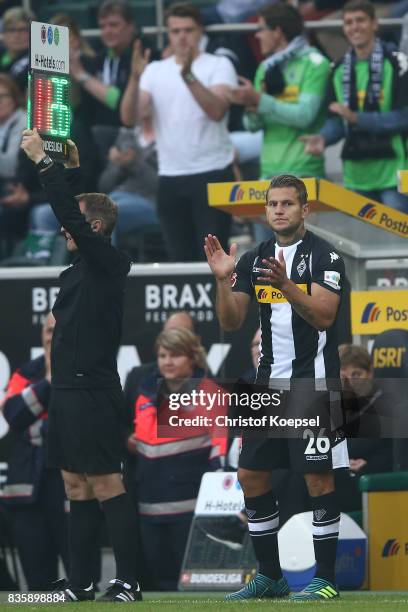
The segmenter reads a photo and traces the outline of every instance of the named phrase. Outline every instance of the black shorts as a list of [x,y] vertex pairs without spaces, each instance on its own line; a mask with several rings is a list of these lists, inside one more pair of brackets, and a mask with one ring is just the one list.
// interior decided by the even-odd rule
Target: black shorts
[[246,436],[242,437],[242,447],[239,459],[239,467],[251,470],[270,471],[277,468],[288,468],[303,474],[310,473],[320,473],[330,471],[334,469],[349,467],[349,462],[347,446],[347,441],[342,435],[333,439],[316,437],[303,439],[297,438],[274,438]]
[[62,469],[73,473],[101,475],[121,472],[124,444],[124,426],[123,419],[124,413],[122,389],[65,389],[59,388],[52,390],[49,412],[49,426],[47,456],[47,464],[51,467]]

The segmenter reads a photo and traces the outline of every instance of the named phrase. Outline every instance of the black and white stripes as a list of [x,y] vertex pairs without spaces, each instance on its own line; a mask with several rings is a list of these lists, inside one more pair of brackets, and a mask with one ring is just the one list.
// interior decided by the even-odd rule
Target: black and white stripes
[[338,538],[340,523],[340,514],[338,514],[334,517],[330,518],[329,513],[323,509],[317,509],[319,510],[314,510],[313,515],[312,531],[314,540],[325,540],[334,538]]
[[279,526],[279,510],[276,511],[264,517],[250,518],[248,514],[248,527],[251,537],[258,537],[272,535],[278,532]]

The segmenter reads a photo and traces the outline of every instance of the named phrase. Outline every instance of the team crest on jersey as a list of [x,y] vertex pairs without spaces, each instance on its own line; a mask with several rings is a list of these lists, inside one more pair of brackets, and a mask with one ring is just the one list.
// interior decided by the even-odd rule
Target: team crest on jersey
[[230,280],[231,288],[232,288],[236,285],[237,279],[237,273],[235,272],[234,271],[231,275]]
[[300,277],[302,276],[306,269],[306,263],[304,259],[302,257],[302,259],[298,265],[297,268],[298,273]]

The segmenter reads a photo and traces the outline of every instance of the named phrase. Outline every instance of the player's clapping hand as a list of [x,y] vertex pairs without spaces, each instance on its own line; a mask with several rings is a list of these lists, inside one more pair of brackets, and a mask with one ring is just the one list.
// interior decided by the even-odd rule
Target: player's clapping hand
[[24,129],[22,140],[21,147],[25,152],[28,157],[35,163],[39,162],[43,159],[45,155],[43,146],[43,142],[38,133],[36,127],[32,130]]
[[265,272],[262,272],[262,275],[257,278],[258,281],[264,283],[270,283],[274,287],[279,289],[283,289],[285,285],[288,281],[285,262],[282,249],[280,250],[278,255],[278,259],[271,257],[267,259],[262,259],[262,263],[265,268]]
[[229,255],[225,252],[216,236],[210,234],[205,237],[204,250],[210,267],[217,280],[222,280],[229,279],[235,268],[235,264],[237,249],[237,244],[233,243],[230,248],[230,253]]

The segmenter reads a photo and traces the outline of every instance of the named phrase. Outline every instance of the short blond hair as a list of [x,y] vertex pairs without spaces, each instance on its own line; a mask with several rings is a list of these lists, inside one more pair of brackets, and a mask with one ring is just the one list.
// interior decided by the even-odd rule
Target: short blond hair
[[35,19],[34,13],[21,7],[14,7],[9,9],[4,13],[3,18],[3,29],[6,30],[11,26],[17,23],[17,22],[24,21],[29,25],[30,21]]
[[191,331],[185,328],[173,328],[160,333],[155,342],[155,349],[157,353],[161,347],[180,355],[184,355],[192,359],[195,366],[206,371],[207,366],[205,349],[202,345],[199,337]]

